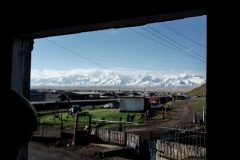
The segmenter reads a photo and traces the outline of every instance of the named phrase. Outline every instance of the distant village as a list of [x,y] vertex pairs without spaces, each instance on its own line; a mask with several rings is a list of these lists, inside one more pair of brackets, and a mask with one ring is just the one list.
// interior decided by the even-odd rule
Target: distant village
[[[174,92],[135,90],[78,90],[50,89],[31,89],[30,94],[30,101],[38,113],[39,121],[39,126],[32,140],[38,142],[46,141],[50,144],[52,140],[58,146],[73,147],[77,145],[84,145],[92,147],[91,151],[94,155],[91,156],[97,159],[104,159],[115,156],[130,159],[157,159],[161,158],[170,159],[201,158],[206,156],[206,124],[205,91],[204,86],[193,90],[198,92],[191,94],[188,92]],[[103,149],[93,148],[91,144],[99,144],[97,145],[107,144],[112,147]],[[198,110],[193,106],[198,103]],[[116,149],[112,145],[117,145]]]
[[[76,90],[72,91],[58,90],[53,90],[47,89],[49,90],[31,90],[30,95],[30,100],[38,110],[43,110],[40,108],[44,103],[45,107],[49,103],[50,107],[54,104],[59,105],[61,110],[61,105],[58,104],[61,102],[73,102],[73,103],[86,106],[87,105],[105,105],[102,107],[109,108],[118,108],[122,111],[143,111],[149,109],[162,109],[163,105],[170,101],[181,100],[185,100],[191,98],[185,93],[181,93],[157,92],[132,91],[82,91]],[[99,100],[97,101],[92,101],[93,104],[89,104],[87,100]],[[108,101],[100,101],[102,100],[110,100]],[[47,108],[50,110],[52,108]],[[76,101],[81,100],[83,101]],[[65,106],[66,109],[66,105]]]

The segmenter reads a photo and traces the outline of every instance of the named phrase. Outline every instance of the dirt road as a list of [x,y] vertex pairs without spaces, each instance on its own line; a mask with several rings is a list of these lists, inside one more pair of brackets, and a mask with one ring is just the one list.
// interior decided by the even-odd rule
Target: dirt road
[[81,155],[81,153],[68,150],[65,148],[61,148],[42,144],[38,142],[30,142],[29,145],[29,150],[28,152],[29,160],[93,160],[97,158],[91,158]]
[[90,143],[89,145],[83,146],[79,146],[71,147],[73,146],[67,147],[61,147],[51,144],[43,144],[39,142],[37,142],[31,141],[29,144],[29,160],[93,160],[98,159],[98,152],[104,149],[117,148],[122,148],[116,145],[104,144],[100,144]]
[[143,127],[133,128],[127,130],[128,133],[134,133],[143,135],[150,134],[150,132],[158,132],[161,126],[174,127],[178,127],[187,122],[191,121],[191,115],[192,117],[191,109],[188,104],[190,102],[186,100],[182,100],[177,106],[174,106],[172,110],[168,111],[166,116],[170,119],[169,120],[160,122],[153,121],[148,123],[147,126]]

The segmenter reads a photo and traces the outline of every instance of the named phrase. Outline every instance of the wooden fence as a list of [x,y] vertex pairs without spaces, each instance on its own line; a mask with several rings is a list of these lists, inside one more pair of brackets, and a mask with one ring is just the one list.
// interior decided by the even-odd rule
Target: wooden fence
[[180,160],[188,158],[198,158],[205,157],[206,155],[206,148],[192,145],[182,144],[174,142],[165,141],[159,140],[157,140],[156,147],[156,160],[159,160],[163,158],[163,157],[169,159],[175,159]]
[[130,148],[134,148],[135,149],[139,147],[140,137],[138,135],[122,132],[109,130],[105,129],[99,129],[101,128],[97,129],[92,129],[91,135],[95,135],[100,139],[105,142],[115,144],[126,146]]

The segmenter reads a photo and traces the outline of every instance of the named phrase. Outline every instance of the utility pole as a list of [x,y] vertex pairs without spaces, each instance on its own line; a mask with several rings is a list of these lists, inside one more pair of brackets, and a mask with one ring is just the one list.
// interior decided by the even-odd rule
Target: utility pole
[[203,105],[203,124],[205,121],[205,105]]
[[145,97],[145,86],[144,88],[144,99]]
[[72,143],[73,146],[77,145],[76,144],[77,136],[78,126],[79,116],[79,112],[77,112],[76,116],[76,120],[74,129],[74,133]]

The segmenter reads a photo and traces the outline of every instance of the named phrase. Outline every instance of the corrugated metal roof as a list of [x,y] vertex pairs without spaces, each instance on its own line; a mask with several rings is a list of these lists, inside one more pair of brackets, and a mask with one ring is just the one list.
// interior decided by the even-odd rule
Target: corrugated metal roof
[[99,94],[101,93],[93,92],[71,92],[75,94],[84,95],[95,94]]

